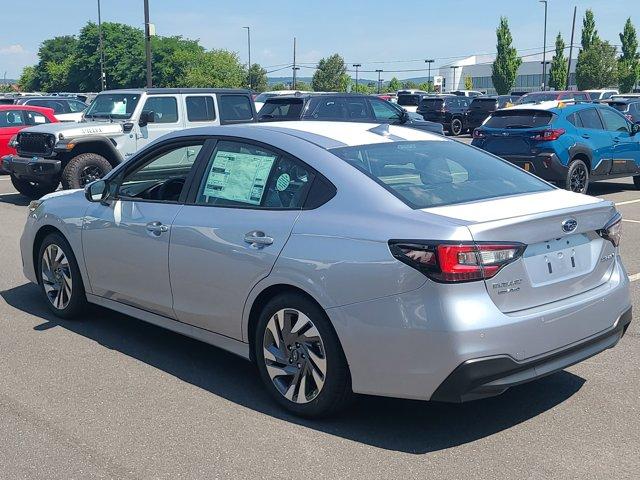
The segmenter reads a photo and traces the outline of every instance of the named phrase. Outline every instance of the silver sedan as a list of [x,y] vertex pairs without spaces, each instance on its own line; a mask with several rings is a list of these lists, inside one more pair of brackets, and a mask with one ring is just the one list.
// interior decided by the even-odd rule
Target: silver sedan
[[620,216],[611,202],[560,190],[497,157],[440,136],[396,126],[333,122],[290,122],[184,130],[164,137],[82,191],[57,192],[32,203],[20,245],[25,276],[40,285],[47,305],[56,315],[67,318],[82,315],[88,302],[100,305],[224,348],[257,364],[262,380],[277,402],[297,415],[327,415],[344,406],[355,393],[440,401],[460,402],[499,394],[510,387],[554,372],[616,345],[631,320],[628,279],[617,250],[621,235]]

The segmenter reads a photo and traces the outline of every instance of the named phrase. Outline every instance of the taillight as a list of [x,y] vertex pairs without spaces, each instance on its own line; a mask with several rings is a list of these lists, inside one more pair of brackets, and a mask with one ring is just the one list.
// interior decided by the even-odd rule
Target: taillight
[[473,134],[472,135],[474,139],[481,139],[486,138],[486,134],[481,130],[477,128],[473,130]]
[[521,244],[483,243],[449,243],[416,242],[397,240],[390,240],[389,244],[392,255],[397,259],[410,266],[420,271],[435,281],[447,283],[458,282],[464,282],[488,279],[496,275],[501,268],[519,258],[527,247]]
[[532,136],[531,139],[537,141],[552,141],[556,140],[565,133],[565,130],[560,128],[561,129],[548,129],[537,133]]
[[598,230],[598,234],[603,238],[610,241],[616,247],[618,247],[620,243],[622,234],[622,217],[620,213],[617,213],[607,224],[602,230]]

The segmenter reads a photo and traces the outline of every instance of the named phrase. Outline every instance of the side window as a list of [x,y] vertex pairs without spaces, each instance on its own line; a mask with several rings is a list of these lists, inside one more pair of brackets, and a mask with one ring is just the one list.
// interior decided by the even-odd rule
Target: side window
[[348,117],[349,119],[353,120],[357,120],[368,119],[369,115],[366,102],[364,98],[346,98],[345,101]]
[[215,120],[216,116],[213,97],[209,96],[187,96],[185,102],[186,102],[187,118],[189,122],[206,122]]
[[71,100],[67,102],[69,108],[72,113],[76,113],[84,111],[87,107],[88,106],[79,101],[73,100]]
[[289,209],[301,209],[314,176],[310,168],[295,160],[258,146],[238,142],[220,141],[208,162],[197,195],[196,204],[235,207]]
[[400,112],[385,102],[381,100],[377,99],[369,99],[374,115],[375,119],[381,121],[387,121],[398,120]]
[[575,113],[573,114],[572,114],[567,117],[567,121],[568,121],[575,126],[579,128],[582,128],[582,122],[581,124],[580,119]]
[[23,120],[22,112],[18,110],[11,110],[7,111],[0,111],[0,127],[6,127],[10,128],[13,127],[17,127],[25,125],[24,118]]
[[337,98],[330,98],[326,99],[320,98],[315,108],[311,114],[311,117],[315,119],[344,119],[348,118],[343,99]]
[[204,143],[200,141],[190,144],[182,144],[178,147],[173,146],[126,173],[119,187],[119,197],[127,199],[139,199],[161,201],[178,201],[188,175]]
[[621,132],[629,132],[628,123],[624,117],[616,112],[606,109],[601,109],[600,111],[603,117],[606,129],[606,130],[610,131]]
[[587,109],[577,112],[577,115],[583,128],[590,129],[596,129],[600,130],[604,129],[600,117],[594,108]]
[[253,112],[251,106],[251,101],[246,95],[221,95],[218,97],[218,101],[220,112],[220,117],[223,122],[244,122],[253,120]]
[[148,97],[142,110],[154,112],[154,123],[178,123],[178,111],[176,97],[167,96]]
[[34,111],[23,111],[26,120],[25,124],[30,126],[43,124],[50,123],[49,119],[41,113]]

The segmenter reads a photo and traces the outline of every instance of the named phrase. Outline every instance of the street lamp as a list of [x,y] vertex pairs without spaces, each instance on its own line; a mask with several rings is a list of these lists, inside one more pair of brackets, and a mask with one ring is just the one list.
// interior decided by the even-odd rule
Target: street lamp
[[539,2],[544,4],[544,12],[545,10],[544,19],[544,24],[543,47],[543,58],[542,62],[543,66],[542,89],[544,92],[546,89],[546,41],[547,19],[547,8],[548,0],[539,0]]
[[300,67],[294,66],[292,69],[293,72],[292,87],[293,90],[296,90],[297,85],[297,71],[301,70],[300,69]]
[[252,83],[251,66],[251,46],[250,27],[248,26],[244,26],[246,27],[242,27],[242,28],[247,30],[248,50],[248,76],[249,88],[251,91],[252,87]]
[[453,80],[452,85],[450,91],[452,91],[455,89],[457,89],[456,82],[456,70],[461,67],[459,66],[453,66],[449,67],[453,70]]
[[358,87],[359,82],[358,77],[358,69],[363,65],[359,64],[353,64],[352,66],[356,68],[356,93],[357,93],[359,88]]
[[436,60],[432,59],[428,59],[424,62],[428,64],[428,73],[427,80],[427,84],[428,86],[430,81],[432,85],[433,83],[431,79],[431,72],[430,74],[431,68],[431,64]]
[[152,74],[151,51],[151,27],[149,17],[149,4],[148,0],[144,0],[145,33],[145,43],[146,65],[146,84],[147,88],[152,88]]
[[98,28],[99,40],[100,62],[100,75],[101,79],[100,83],[102,92],[106,89],[106,79],[104,69],[104,56],[103,39],[101,25],[101,9],[100,0],[97,0],[98,14]]
[[378,86],[377,93],[380,94],[381,88],[381,73],[384,71],[381,69],[376,69],[376,71],[378,74]]

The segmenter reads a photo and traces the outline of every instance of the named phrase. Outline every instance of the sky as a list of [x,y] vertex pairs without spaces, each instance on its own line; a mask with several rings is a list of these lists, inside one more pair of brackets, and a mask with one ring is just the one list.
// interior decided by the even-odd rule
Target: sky
[[[508,17],[514,40],[514,46],[524,55],[542,51],[543,42],[544,6],[537,0],[405,0],[401,2],[349,0],[295,1],[273,0],[243,0],[232,2],[208,0],[149,0],[151,21],[159,35],[177,35],[198,40],[207,48],[223,48],[238,52],[242,62],[247,62],[247,35],[244,26],[251,27],[252,63],[260,63],[272,77],[290,75],[293,51],[293,38],[297,37],[297,61],[301,64],[300,77],[312,76],[311,67],[321,58],[337,52],[350,64],[362,63],[361,71],[383,69],[384,79],[425,76],[424,59],[433,58],[435,67],[472,54],[492,54],[495,50],[495,30],[501,14]],[[18,78],[23,67],[37,63],[37,52],[41,41],[59,35],[77,34],[86,21],[97,21],[97,0],[27,0],[23,2],[10,1],[2,7],[2,28],[0,32],[0,77]],[[552,46],[559,31],[569,44],[573,6],[578,5],[575,43],[579,43],[582,16],[587,8],[593,9],[599,35],[614,44],[620,44],[618,35],[628,16],[640,30],[640,11],[637,0],[548,0],[547,45]],[[102,20],[120,22],[144,28],[143,0],[102,0]],[[374,78],[376,74],[364,72],[361,77]]]

